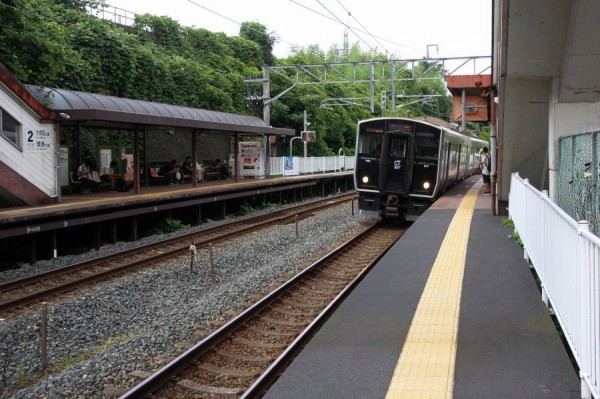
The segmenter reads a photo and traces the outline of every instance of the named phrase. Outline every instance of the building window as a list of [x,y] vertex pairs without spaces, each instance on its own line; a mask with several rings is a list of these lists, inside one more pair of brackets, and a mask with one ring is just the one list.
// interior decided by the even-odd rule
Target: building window
[[0,132],[2,136],[3,136],[10,141],[16,146],[20,148],[19,134],[21,126],[16,119],[15,119],[3,109],[0,107],[0,124],[1,128]]

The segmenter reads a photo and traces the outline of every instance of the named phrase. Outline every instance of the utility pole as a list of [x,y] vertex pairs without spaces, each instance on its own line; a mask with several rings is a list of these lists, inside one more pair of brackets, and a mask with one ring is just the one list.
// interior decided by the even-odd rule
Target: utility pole
[[[307,122],[307,112],[308,111],[304,110],[304,126],[303,131],[307,131],[307,127],[311,124]],[[307,143],[305,140],[303,143],[304,152],[303,153],[304,158],[308,157],[307,156]]]

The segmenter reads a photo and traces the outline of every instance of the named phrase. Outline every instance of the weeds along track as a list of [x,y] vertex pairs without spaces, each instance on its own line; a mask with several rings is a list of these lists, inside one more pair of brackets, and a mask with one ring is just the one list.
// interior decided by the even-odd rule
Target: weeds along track
[[377,261],[407,230],[408,224],[399,225],[386,222],[380,222],[344,244],[307,268],[182,354],[151,376],[138,373],[144,380],[121,398],[205,398],[260,397],[313,335],[332,312]]
[[309,217],[315,212],[353,200],[356,194],[350,193],[268,213],[263,215],[233,222],[217,227],[176,237],[159,242],[142,246],[129,250],[93,259],[22,279],[11,281],[0,285],[0,316],[4,317],[27,309],[33,304],[113,278],[137,271],[143,268],[158,266],[163,263],[178,257],[190,256],[190,246],[194,245],[198,250],[213,243],[220,243],[276,225],[291,223]]

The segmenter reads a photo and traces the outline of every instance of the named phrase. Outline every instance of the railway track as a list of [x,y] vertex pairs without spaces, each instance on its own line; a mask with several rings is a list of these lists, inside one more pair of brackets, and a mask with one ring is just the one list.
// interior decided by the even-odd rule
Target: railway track
[[171,259],[181,256],[190,256],[190,245],[195,245],[197,249],[257,231],[274,225],[289,223],[306,218],[317,211],[355,199],[355,194],[351,193],[276,211],[268,214],[237,221],[221,226],[183,235],[157,243],[149,244],[125,251],[97,258],[29,277],[0,284],[0,315],[5,317],[11,314],[25,309],[35,303],[103,281],[148,267],[154,266]]
[[307,268],[149,377],[139,372],[138,377],[146,378],[141,383],[121,397],[121,399],[148,398],[243,398],[260,397],[343,299],[377,261],[407,229],[407,224],[400,226],[382,221],[341,246]]

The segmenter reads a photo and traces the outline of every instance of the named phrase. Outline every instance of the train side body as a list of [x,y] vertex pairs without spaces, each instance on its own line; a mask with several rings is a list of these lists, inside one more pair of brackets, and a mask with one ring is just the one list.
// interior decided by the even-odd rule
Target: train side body
[[359,194],[359,209],[379,212],[382,216],[403,218],[409,215],[419,215],[438,197],[451,186],[476,172],[479,165],[479,150],[488,143],[481,140],[466,136],[447,128],[423,121],[406,118],[375,118],[358,122],[356,152],[356,164],[354,174],[355,189]]

